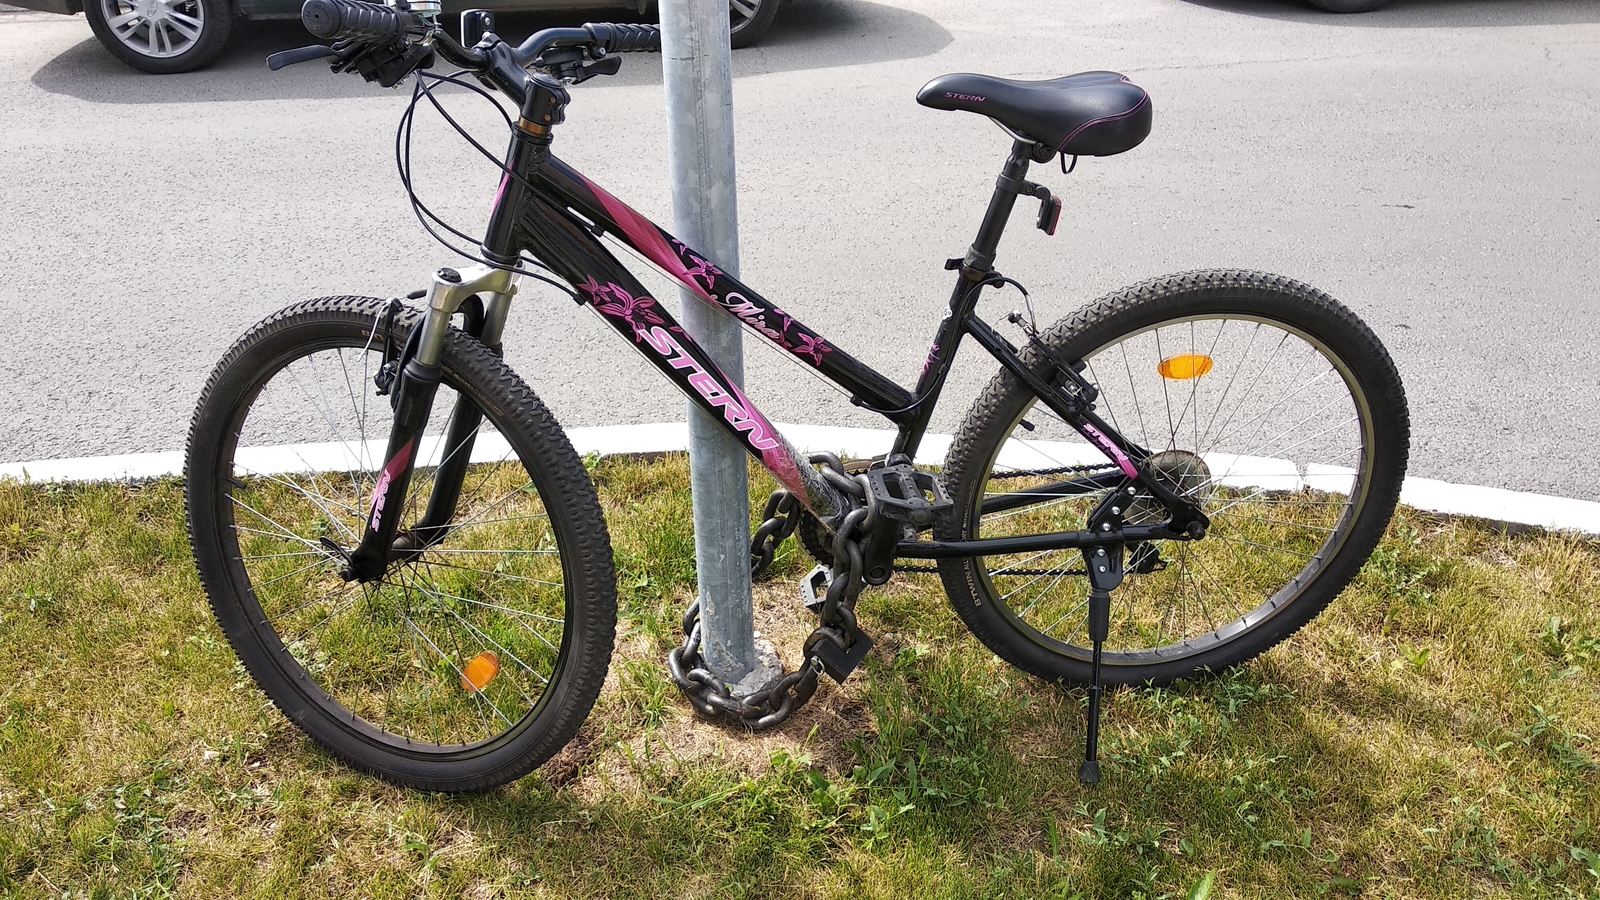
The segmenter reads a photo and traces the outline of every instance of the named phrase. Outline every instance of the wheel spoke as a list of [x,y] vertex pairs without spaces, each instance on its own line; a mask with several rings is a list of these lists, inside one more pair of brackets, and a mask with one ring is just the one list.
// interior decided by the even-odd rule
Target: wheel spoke
[[255,586],[258,591],[299,574],[325,566],[333,557],[325,557],[325,558],[271,579],[257,583]]
[[[468,621],[442,601],[438,605],[475,636],[494,647],[501,655],[515,663],[543,684],[548,686],[548,680],[500,642]],[[447,599],[466,600],[462,598],[435,591],[415,579],[414,574],[408,578],[416,589],[441,601]],[[531,709],[537,702],[518,683],[518,691]],[[546,641],[547,646],[554,647]]]
[[[468,680],[466,674],[447,653],[440,649],[435,641],[428,637],[409,615],[403,615],[403,621],[441,660],[445,662],[458,677],[464,681]],[[473,691],[468,694],[477,702],[486,703],[493,711],[506,725],[510,726],[515,724],[510,718],[505,715],[493,701],[484,696],[482,691]],[[485,731],[489,733],[492,729],[485,720]]]
[[312,548],[321,548],[320,544],[300,536],[230,493],[229,498],[233,504],[243,508],[257,517],[267,524],[277,529],[276,533],[260,531],[237,526],[238,530],[249,533],[280,538],[300,543]]
[[1220,515],[1224,519],[1250,521],[1303,530],[1314,530],[1329,534],[1334,533],[1336,529],[1303,523],[1297,523],[1274,519],[1244,516],[1231,513],[1223,514],[1214,512],[1207,515],[1214,520]]
[[312,556],[327,556],[325,552],[308,550],[306,551],[270,554],[244,555],[236,556],[235,559],[242,561],[256,561],[268,559],[301,557]]
[[[303,487],[285,478],[259,473],[248,468],[235,465],[238,474],[261,478],[267,482],[279,485],[299,494],[312,503],[326,518],[329,522],[338,528],[352,543],[359,539],[339,516],[334,515],[328,504],[336,505],[347,514],[358,517],[362,515],[348,505],[321,494],[314,494]],[[257,511],[246,506],[252,513]]]
[[[1052,331],[1063,359],[1083,360],[1085,377],[1099,388],[1098,413],[1124,437],[1153,451],[1147,470],[1177,494],[1195,501],[1213,524],[1202,541],[1150,541],[1125,550],[1127,571],[1116,591],[1107,658],[1123,680],[1139,680],[1139,672],[1221,647],[1274,616],[1318,580],[1311,577],[1348,543],[1352,504],[1368,494],[1346,486],[1366,484],[1371,405],[1356,401],[1354,368],[1292,326],[1231,311],[1176,318],[1111,335],[1092,342],[1079,332],[1122,311],[1085,314],[1085,324]],[[1084,494],[1053,489],[1039,470],[1094,448],[1068,424],[1015,383],[983,415],[1013,424],[1011,434],[994,436],[973,459],[988,459],[989,479],[977,486],[959,485],[960,503],[970,503],[973,524],[961,540],[1058,532],[1063,515],[1088,515],[1116,484]],[[985,560],[971,576],[978,616],[998,606],[1009,624],[991,626],[990,639],[1024,641],[1086,666],[1088,657],[1086,582],[1061,570],[1038,571],[1041,553]],[[1167,510],[1141,489],[1121,513],[1130,525],[1165,521]],[[1212,361],[1206,372],[1184,379],[1167,377],[1160,366],[1169,356],[1184,355]],[[1008,465],[1034,456],[1039,464]],[[1127,320],[1149,322],[1130,312]]]
[[[521,617],[563,625],[565,620],[554,617],[476,599],[441,592],[440,596],[466,603]],[[534,582],[540,584],[560,588],[562,584],[551,582]],[[423,559],[420,564],[430,567],[438,564]],[[548,644],[554,649],[554,644]],[[447,568],[461,568],[451,566]],[[492,575],[495,573],[483,573]]]
[[172,10],[167,17],[173,28],[178,31],[191,42],[198,40],[203,26],[200,20]]
[[288,643],[305,640],[315,632],[319,632],[338,615],[355,605],[357,601],[364,599],[370,600],[370,592],[365,585],[359,590],[351,591],[348,585],[341,586],[309,603],[276,617],[281,620],[295,613],[301,612],[323,602],[337,597],[341,598],[317,621],[296,633]]
[[[435,790],[483,789],[521,776],[568,740],[602,688],[614,635],[615,579],[603,518],[588,477],[568,461],[560,432],[502,361],[452,330],[445,339],[437,404],[457,400],[464,415],[478,415],[473,454],[424,429],[412,502],[428,502],[442,462],[462,474],[462,493],[437,532],[419,533],[414,519],[371,568],[346,556],[361,539],[393,425],[388,402],[368,399],[386,307],[381,300],[321,298],[275,313],[241,337],[211,376],[196,413],[188,465],[189,533],[210,601],[238,646],[267,648],[272,656],[242,652],[241,661],[269,697],[314,739],[353,755],[361,766],[406,786]],[[156,23],[132,15],[132,8],[103,7],[133,49],[181,52],[213,25],[193,0],[169,1]],[[438,405],[429,414],[435,433],[447,422]],[[534,471],[552,495],[532,490]],[[407,509],[395,502],[397,522]]]
[[1239,433],[1245,428],[1257,422],[1262,422],[1264,427],[1265,418],[1308,388],[1324,379],[1331,374],[1336,374],[1335,369],[1329,368],[1314,378],[1300,385],[1287,393],[1280,395],[1277,401],[1248,420],[1242,423],[1234,430],[1226,433],[1213,442],[1212,449],[1220,447],[1227,438]]
[[505,556],[544,556],[559,555],[559,551],[555,550],[485,550],[463,549],[445,549],[431,546],[426,552],[436,555],[486,555],[490,554]]
[[480,569],[457,565],[436,560],[423,560],[426,565],[471,572],[491,578],[515,582],[560,588],[564,586],[560,583],[519,576],[496,571]]

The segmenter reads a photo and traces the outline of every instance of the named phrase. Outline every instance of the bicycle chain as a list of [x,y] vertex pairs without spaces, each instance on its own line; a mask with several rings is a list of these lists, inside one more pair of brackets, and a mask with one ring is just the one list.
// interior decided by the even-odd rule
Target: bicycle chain
[[1118,467],[1114,464],[1106,463],[1093,463],[1081,465],[1072,465],[1046,469],[1014,470],[999,472],[991,472],[990,480],[1032,477],[1041,477],[1062,474],[1086,474],[1094,472],[1109,471]]
[[[1111,470],[1116,466],[1104,463],[1080,464],[1043,469],[1015,470],[991,473],[990,480],[1032,477],[1040,477],[1063,474],[1084,474]],[[1009,569],[993,574],[1003,574],[1009,576],[1069,577],[1081,577],[1089,575],[1086,568],[1051,568],[1047,569]],[[893,570],[897,573],[924,574],[939,574],[938,566],[924,565],[896,565]]]
[[[819,641],[828,641],[847,652],[859,637],[853,608],[865,584],[863,548],[877,519],[877,509],[865,476],[848,476],[837,457],[827,453],[810,459],[822,468],[822,475],[848,498],[852,508],[845,513],[834,535],[835,560],[844,560],[844,567],[832,567],[820,624],[804,641],[805,660],[799,670],[784,676],[772,685],[745,697],[734,697],[726,683],[706,666],[700,653],[701,627],[698,599],[687,609],[683,623],[685,642],[668,654],[669,675],[698,713],[710,717],[720,716],[754,730],[764,730],[782,723],[814,696],[825,666],[815,649]],[[759,577],[769,568],[778,546],[793,533],[804,513],[794,497],[781,489],[768,498],[765,520],[752,538],[752,577]]]
[[[1017,576],[1038,576],[1042,577],[1061,576],[1065,577],[1078,576],[1087,576],[1088,572],[1087,568],[1075,568],[1069,569],[1053,568],[1051,569],[1007,569],[993,571],[990,575]],[[939,574],[940,570],[937,566],[919,565],[896,565],[893,570],[897,573],[922,574]]]
[[[814,696],[825,668],[815,646],[826,639],[844,652],[853,646],[858,632],[853,608],[864,586],[864,546],[877,519],[876,506],[864,475],[848,472],[844,463],[831,453],[810,458],[826,481],[838,488],[852,504],[833,533],[833,562],[819,625],[804,641],[805,660],[799,670],[788,674],[770,686],[745,697],[735,697],[722,679],[706,667],[700,652],[702,633],[698,599],[687,608],[683,622],[684,642],[668,654],[669,675],[699,714],[709,717],[720,716],[754,730],[766,730],[785,721]],[[807,513],[790,492],[779,490],[770,495],[764,510],[764,520],[753,535],[750,551],[752,579],[760,579],[770,570],[777,550],[796,530]],[[1017,478],[1100,471],[1110,467],[1100,464],[994,473],[994,478]],[[1084,569],[1019,569],[1005,574],[1042,577],[1087,575]],[[896,566],[896,572],[937,574],[935,566]]]

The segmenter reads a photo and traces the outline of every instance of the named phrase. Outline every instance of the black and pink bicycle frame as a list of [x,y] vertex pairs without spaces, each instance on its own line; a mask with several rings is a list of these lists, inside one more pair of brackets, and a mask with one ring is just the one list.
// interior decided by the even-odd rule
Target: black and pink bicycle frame
[[[738,318],[754,332],[849,392],[853,403],[885,417],[898,427],[890,456],[911,459],[923,438],[961,340],[969,335],[1106,455],[1117,468],[1111,477],[1139,483],[1168,504],[1188,505],[1139,471],[1150,452],[1127,441],[1076,397],[1074,387],[1034,374],[1007,340],[973,314],[981,289],[992,282],[992,264],[999,240],[1019,194],[1036,187],[1025,182],[1032,147],[1019,141],[1013,146],[975,240],[964,259],[949,262],[958,273],[948,315],[942,320],[915,388],[907,390],[838,347],[550,153],[546,143],[523,133],[514,136],[483,248],[489,258],[514,263],[525,250],[577,288],[577,300],[591,307],[733,436],[816,515],[826,519],[850,508],[836,488],[827,483],[599,238],[608,233],[644,257],[694,295]],[[940,544],[905,541],[900,555],[938,557],[1002,551],[1016,541],[1006,539]],[[1027,538],[1030,548],[1081,546],[1096,539],[1085,531]],[[1106,476],[1078,479],[1081,492],[1103,489]],[[1028,505],[1027,491],[996,501],[1006,505]],[[1163,527],[1132,539],[1169,536]]]
[[854,403],[878,412],[900,427],[892,452],[914,455],[951,358],[959,333],[944,334],[960,324],[954,316],[946,319],[914,394],[847,353],[560,160],[551,156],[521,180],[506,176],[496,203],[496,220],[519,209],[514,235],[492,227],[484,248],[492,250],[496,236],[522,238],[517,243],[579,289],[579,301],[587,303],[681,389],[729,431],[789,490],[814,512],[826,517],[847,508],[835,489],[819,477],[806,460],[613,254],[598,240],[597,231],[610,233],[701,299],[736,317],[755,333],[850,392]]
[[[505,268],[482,270],[486,279],[514,267],[525,251],[576,288],[576,299],[592,308],[739,442],[817,517],[829,522],[852,507],[838,489],[827,482],[600,240],[610,233],[701,299],[733,315],[754,332],[849,392],[853,403],[885,417],[898,427],[889,460],[910,462],[922,441],[961,340],[969,335],[1058,415],[1101,451],[1114,469],[983,499],[984,513],[1028,506],[1044,498],[1140,485],[1174,514],[1168,525],[1122,525],[1121,542],[1182,538],[1190,522],[1203,519],[1194,505],[1142,471],[1151,451],[1130,443],[1092,411],[1094,388],[1076,375],[1072,361],[1056,360],[1053,374],[1040,374],[1023,362],[1016,348],[974,313],[981,290],[1000,279],[991,267],[999,240],[1019,194],[1040,190],[1025,181],[1032,146],[1016,141],[996,186],[978,234],[965,257],[947,263],[958,273],[948,315],[941,321],[915,389],[908,391],[836,346],[548,152],[548,137],[518,129],[514,136],[482,249],[486,259]],[[889,530],[874,541],[874,556],[937,559],[1087,547],[1106,540],[1088,529],[1049,534],[953,541],[902,540]],[[387,456],[385,489],[404,500],[418,436],[427,420],[438,372],[422,354],[405,368],[397,394],[397,417]],[[433,542],[447,527],[480,418],[470,406],[452,411],[447,446],[452,448],[436,477],[425,517],[404,537],[402,549]],[[350,555],[349,577],[367,579],[380,575],[400,537],[379,496],[362,542]],[[507,307],[500,303],[487,330],[482,309],[467,330],[495,344]],[[442,338],[442,326],[430,319],[421,347]]]

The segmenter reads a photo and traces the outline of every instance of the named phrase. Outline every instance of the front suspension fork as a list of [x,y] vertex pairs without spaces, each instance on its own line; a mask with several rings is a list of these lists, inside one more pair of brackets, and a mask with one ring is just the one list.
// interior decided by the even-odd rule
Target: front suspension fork
[[482,265],[462,270],[443,268],[434,274],[427,297],[427,307],[414,355],[405,361],[395,386],[395,416],[384,457],[385,463],[375,487],[361,542],[347,555],[347,566],[341,574],[347,581],[371,582],[380,579],[397,552],[416,552],[441,540],[455,511],[482,418],[481,412],[464,396],[458,398],[441,446],[434,451],[439,460],[425,513],[406,534],[398,532],[418,455],[424,450],[425,432],[441,376],[440,362],[451,319],[471,297],[482,294],[491,298],[479,325],[480,340],[497,347],[510,301],[516,290],[511,271]]

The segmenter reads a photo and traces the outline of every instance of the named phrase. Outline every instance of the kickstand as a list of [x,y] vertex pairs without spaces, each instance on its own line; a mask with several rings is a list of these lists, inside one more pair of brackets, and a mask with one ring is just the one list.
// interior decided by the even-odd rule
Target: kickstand
[[[1098,748],[1101,702],[1104,689],[1101,676],[1103,642],[1109,637],[1109,627],[1111,592],[1121,584],[1124,573],[1123,567],[1124,543],[1118,542],[1083,548],[1089,582],[1088,609],[1088,632],[1092,645],[1092,655],[1085,757],[1078,780],[1085,785],[1099,783]],[[1120,506],[1111,505],[1115,500],[1115,495],[1102,504],[1102,510],[1090,519],[1091,526],[1106,531],[1120,529],[1122,522]]]
[[1098,751],[1099,724],[1103,686],[1101,682],[1102,645],[1109,632],[1110,595],[1108,591],[1093,587],[1089,594],[1088,605],[1089,635],[1092,642],[1092,663],[1090,684],[1085,759],[1079,773],[1079,782],[1085,784],[1099,784]]

